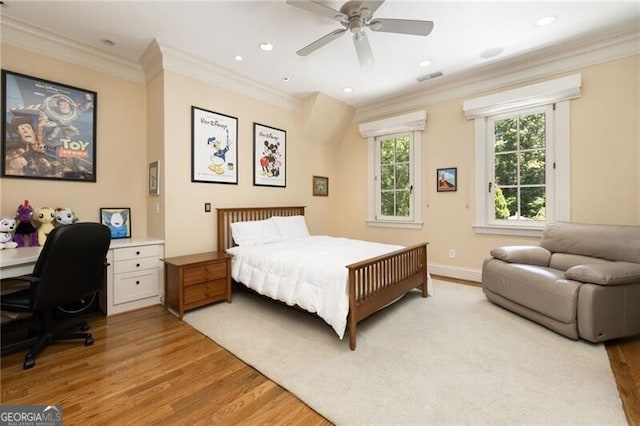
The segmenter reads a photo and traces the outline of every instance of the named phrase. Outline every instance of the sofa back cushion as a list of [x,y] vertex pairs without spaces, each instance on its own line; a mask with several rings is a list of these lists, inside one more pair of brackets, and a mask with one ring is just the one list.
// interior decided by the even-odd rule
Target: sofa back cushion
[[553,253],[550,258],[549,267],[560,270],[565,271],[573,267],[578,265],[600,263],[610,263],[611,261],[605,259],[594,257],[579,255],[575,254],[561,253]]
[[545,227],[540,245],[553,253],[567,253],[600,258],[616,261],[622,261],[640,263],[640,226],[618,225],[582,224],[565,222],[548,223]]

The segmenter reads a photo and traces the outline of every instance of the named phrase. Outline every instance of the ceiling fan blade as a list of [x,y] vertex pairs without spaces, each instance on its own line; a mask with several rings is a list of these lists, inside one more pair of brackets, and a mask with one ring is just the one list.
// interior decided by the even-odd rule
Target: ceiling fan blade
[[368,25],[369,28],[374,31],[396,33],[424,36],[429,35],[433,29],[434,25],[433,21],[410,20],[402,19],[389,19],[381,18],[372,20]]
[[386,0],[363,0],[360,6],[360,11],[364,10],[362,9],[367,9],[369,12],[369,17],[371,17],[384,2]]
[[358,58],[361,66],[366,67],[373,65],[374,61],[374,57],[367,37],[365,32],[363,30],[362,32],[356,33],[353,38]]
[[334,31],[326,35],[306,46],[296,52],[300,56],[306,56],[324,46],[330,42],[336,39],[346,32],[347,30],[343,28]]
[[298,7],[312,13],[318,14],[338,21],[344,23],[348,22],[348,17],[341,12],[333,9],[318,2],[311,0],[287,0],[287,4]]

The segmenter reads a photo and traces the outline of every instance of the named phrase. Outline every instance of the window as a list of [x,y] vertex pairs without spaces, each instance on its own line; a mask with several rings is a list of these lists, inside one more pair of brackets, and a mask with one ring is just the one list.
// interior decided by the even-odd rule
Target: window
[[570,177],[569,134],[570,100],[580,96],[581,78],[579,74],[463,102],[466,117],[475,119],[475,196],[476,204],[474,229],[479,233],[533,236],[540,236],[545,223],[558,220],[570,220]]
[[421,136],[426,120],[426,112],[421,111],[360,125],[360,133],[368,140],[368,168],[369,196],[368,225],[373,226],[416,228],[422,227],[421,200]]
[[487,216],[492,224],[524,222],[520,225],[543,225],[546,220],[548,194],[552,187],[547,188],[547,182],[553,182],[553,168],[548,166],[548,159],[553,160],[553,152],[547,153],[547,148],[553,146],[553,110],[549,107],[488,118],[490,162],[489,166],[492,173],[488,185],[489,202]]
[[375,150],[376,168],[375,179],[376,197],[381,201],[376,204],[376,216],[384,220],[411,220],[413,216],[412,198],[413,186],[413,179],[411,162],[413,141],[411,133],[400,133],[392,135],[375,137]]

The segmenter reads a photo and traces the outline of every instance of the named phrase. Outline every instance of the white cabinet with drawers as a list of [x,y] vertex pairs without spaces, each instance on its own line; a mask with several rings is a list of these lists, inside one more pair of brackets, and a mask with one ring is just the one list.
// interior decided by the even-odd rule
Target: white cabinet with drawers
[[106,310],[107,315],[111,315],[162,303],[164,286],[163,281],[163,263],[159,260],[163,257],[164,247],[164,241],[151,238],[129,238],[112,240],[107,259],[108,260]]

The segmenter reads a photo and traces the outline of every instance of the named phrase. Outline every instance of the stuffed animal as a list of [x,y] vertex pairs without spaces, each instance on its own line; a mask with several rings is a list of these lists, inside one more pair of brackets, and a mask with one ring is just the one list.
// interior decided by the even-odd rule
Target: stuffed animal
[[126,210],[121,212],[103,212],[103,223],[107,225],[111,232],[111,238],[123,238],[127,237],[127,222],[128,216]]
[[13,240],[15,230],[17,226],[16,218],[4,217],[0,217],[0,249],[11,248],[16,248],[18,244]]
[[14,240],[17,244],[17,247],[22,247],[27,245],[32,246],[38,246],[38,235],[36,227],[32,223],[33,215],[34,211],[28,200],[24,200],[22,204],[18,206],[16,213],[17,226],[15,231]]
[[44,246],[46,239],[48,235],[54,228],[55,217],[55,213],[54,209],[47,207],[44,207],[36,209],[34,217],[34,221],[38,224],[37,230],[38,236],[38,242],[40,246]]
[[55,208],[55,226],[65,225],[74,223],[78,221],[78,219],[75,214],[71,209],[67,208]]

